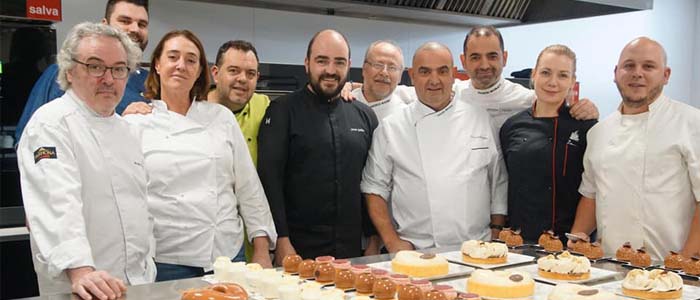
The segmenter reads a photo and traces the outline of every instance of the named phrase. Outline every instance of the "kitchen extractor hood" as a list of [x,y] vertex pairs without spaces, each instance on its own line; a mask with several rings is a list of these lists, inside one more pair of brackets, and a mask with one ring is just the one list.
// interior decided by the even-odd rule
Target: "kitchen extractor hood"
[[501,27],[571,19],[620,13],[649,9],[653,8],[653,0],[339,0],[335,1],[325,0],[188,0],[194,1],[269,9],[380,20],[436,25],[459,26],[490,25]]

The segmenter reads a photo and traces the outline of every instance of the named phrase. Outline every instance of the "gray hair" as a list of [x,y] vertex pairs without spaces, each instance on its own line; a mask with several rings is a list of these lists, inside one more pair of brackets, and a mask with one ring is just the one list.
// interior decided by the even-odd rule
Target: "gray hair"
[[367,61],[369,57],[370,52],[377,46],[381,44],[386,44],[391,46],[395,48],[398,52],[400,58],[401,66],[402,68],[404,65],[404,59],[402,50],[398,43],[392,40],[378,40],[373,42],[372,42],[366,50],[364,60]]
[[137,65],[141,57],[142,53],[141,49],[129,38],[127,34],[118,29],[99,23],[83,22],[73,27],[64,41],[58,54],[56,59],[59,68],[57,81],[62,90],[66,90],[72,86],[67,79],[66,73],[75,67],[76,63],[72,60],[77,58],[78,47],[81,41],[89,37],[97,37],[101,36],[114,38],[120,41],[127,55],[127,65],[132,71],[136,70]]

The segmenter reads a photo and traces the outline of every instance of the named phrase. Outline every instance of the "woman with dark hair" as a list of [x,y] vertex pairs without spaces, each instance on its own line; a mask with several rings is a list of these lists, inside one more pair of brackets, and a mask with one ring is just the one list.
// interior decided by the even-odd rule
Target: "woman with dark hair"
[[[138,127],[142,138],[145,168],[148,175],[149,206],[155,222],[157,281],[202,276],[213,268],[213,261],[221,255],[236,261],[244,261],[243,240],[243,222],[255,249],[252,260],[264,266],[272,266],[268,252],[277,236],[265,195],[247,149],[247,145],[231,111],[221,105],[205,101],[209,85],[207,61],[201,41],[188,29],[168,32],[155,48],[151,61],[151,70],[146,82],[145,98],[152,99],[152,112],[140,115],[132,114],[125,118]],[[125,114],[138,110],[126,108]]]
[[511,228],[520,228],[523,238],[529,242],[536,242],[543,231],[551,230],[566,244],[564,233],[569,232],[573,223],[580,196],[578,190],[583,170],[583,156],[586,146],[586,134],[597,120],[579,121],[571,117],[566,100],[576,81],[576,55],[571,49],[563,45],[554,45],[546,47],[539,55],[531,79],[537,99],[532,107],[515,115],[507,120],[500,130],[500,140],[509,176],[508,199],[508,216]]

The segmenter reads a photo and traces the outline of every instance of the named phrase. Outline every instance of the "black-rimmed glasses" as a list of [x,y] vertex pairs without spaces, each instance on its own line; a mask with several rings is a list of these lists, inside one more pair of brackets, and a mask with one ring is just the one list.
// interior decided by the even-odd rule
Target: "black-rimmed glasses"
[[128,77],[130,70],[130,68],[126,66],[116,66],[108,67],[104,65],[100,64],[94,64],[82,62],[75,59],[71,60],[77,63],[86,66],[89,75],[96,77],[101,77],[105,74],[108,69],[111,71],[111,74],[114,79],[124,79]]

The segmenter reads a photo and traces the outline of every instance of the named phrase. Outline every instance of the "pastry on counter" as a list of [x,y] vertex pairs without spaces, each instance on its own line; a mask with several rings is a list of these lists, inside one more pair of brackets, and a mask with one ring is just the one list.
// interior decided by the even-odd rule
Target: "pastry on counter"
[[664,262],[664,267],[668,269],[678,270],[682,269],[686,262],[686,258],[679,254],[679,253],[672,251],[670,251],[669,255],[665,257]]
[[500,231],[498,235],[498,239],[504,242],[506,241],[508,237],[512,235],[512,229],[508,227],[505,227]]
[[440,291],[436,290],[432,290],[425,294],[425,295],[423,299],[428,300],[448,300],[448,299],[444,293]]
[[583,253],[586,257],[590,259],[595,260],[603,258],[604,254],[603,250],[600,243],[596,242],[592,243],[591,243],[589,248],[588,251]]
[[700,257],[694,256],[690,258],[692,259],[686,260],[686,261],[683,267],[683,270],[686,274],[696,276],[700,275]]
[[524,298],[533,296],[535,285],[534,281],[528,273],[516,271],[504,270],[495,271],[478,269],[474,271],[466,281],[467,290],[471,293],[475,293],[483,297],[500,298]]
[[448,263],[446,259],[440,256],[430,253],[422,253],[414,251],[399,251],[392,260],[391,264],[393,272],[406,275],[413,277],[430,277],[444,275],[448,274],[449,270]]
[[612,293],[592,287],[574,284],[562,283],[555,286],[549,294],[547,300],[614,300],[619,298]]
[[445,296],[447,300],[452,300],[456,299],[457,295],[457,291],[451,286],[449,285],[439,284],[434,286],[434,290],[436,290],[442,292]]
[[651,271],[635,269],[628,272],[622,283],[622,291],[624,295],[642,299],[680,299],[682,296],[683,280],[678,274],[671,272],[656,269]]
[[585,257],[571,255],[567,250],[558,255],[548,255],[537,260],[538,269],[538,273],[541,277],[558,280],[581,280],[589,278],[591,265],[589,260]]
[[482,299],[478,294],[472,293],[458,293],[456,298],[454,299],[457,300],[482,300]]
[[395,299],[394,298],[396,294],[396,285],[389,277],[380,278],[375,280],[373,285],[372,292],[374,296],[374,299],[387,300]]
[[506,238],[505,242],[507,246],[511,247],[515,247],[523,245],[524,243],[523,239],[521,235],[521,231],[518,229],[519,230],[512,231],[510,235]]
[[373,275],[368,272],[363,273],[359,273],[355,278],[355,282],[354,284],[357,294],[362,295],[371,295],[372,293],[374,283],[375,279]]
[[198,289],[189,289],[183,292],[181,300],[198,300],[202,299],[213,300],[248,300],[248,293],[240,285],[231,283],[219,284],[211,285],[207,287]]
[[324,262],[320,263],[317,261],[315,270],[314,271],[314,277],[315,281],[324,284],[333,283],[335,276],[335,270],[329,261]]
[[502,243],[492,242],[494,243],[474,240],[470,240],[463,243],[461,247],[462,258],[464,262],[480,264],[498,264],[505,263],[507,260],[508,249],[506,245]]
[[634,254],[635,254],[635,252],[629,242],[625,242],[621,247],[617,249],[616,254],[616,259],[619,261],[625,262],[629,262]]
[[397,294],[398,300],[422,300],[424,292],[417,286],[412,284],[407,284],[402,287],[403,288],[398,289],[398,293]]
[[315,261],[310,259],[305,259],[300,263],[298,267],[299,277],[303,279],[306,279],[313,278],[316,265]]
[[298,273],[298,269],[299,265],[302,261],[302,260],[301,256],[295,254],[293,255],[289,255],[285,256],[282,263],[283,265],[284,271],[288,273]]
[[542,247],[547,251],[554,252],[563,251],[563,244],[559,238],[551,229],[542,233],[538,239],[538,244]]
[[631,257],[630,262],[633,266],[642,267],[647,267],[651,266],[651,258],[649,254],[646,251],[644,247],[637,249],[636,253]]
[[338,269],[340,270],[336,270],[334,281],[335,285],[335,287],[342,290],[346,290],[354,288],[354,283],[355,277],[352,272],[348,269]]
[[580,238],[579,240],[573,241],[573,245],[572,246],[569,250],[582,254],[584,254],[589,253],[591,248],[591,244],[589,240],[587,238],[585,239]]

